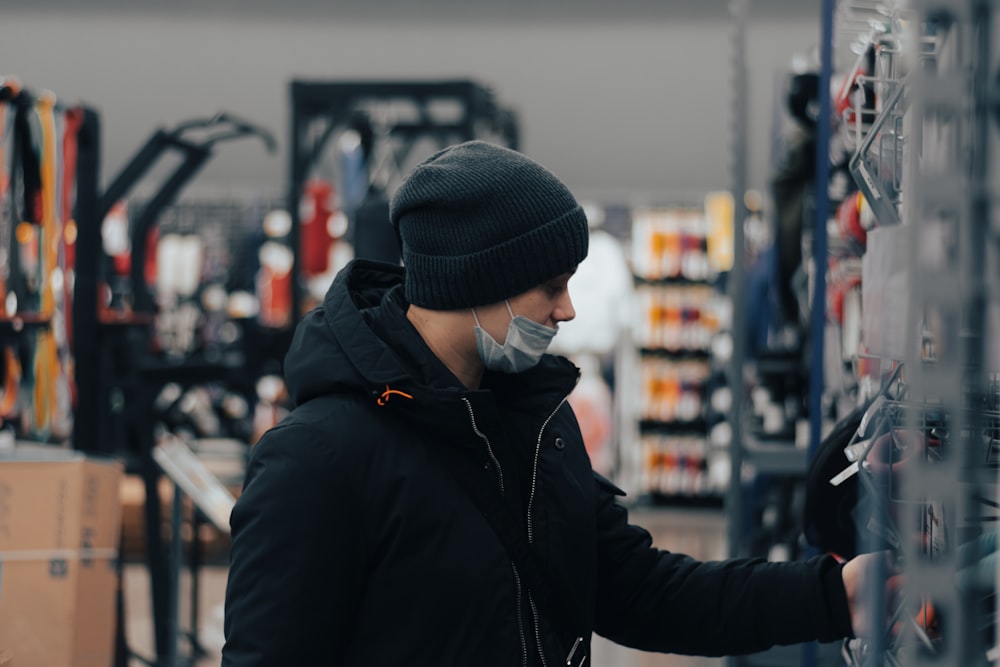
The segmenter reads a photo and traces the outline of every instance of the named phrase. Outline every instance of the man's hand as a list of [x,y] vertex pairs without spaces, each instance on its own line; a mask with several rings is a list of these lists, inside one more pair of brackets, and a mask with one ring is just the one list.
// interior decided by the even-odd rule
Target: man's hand
[[871,584],[882,585],[878,582],[887,582],[896,569],[890,551],[882,551],[857,556],[846,563],[842,569],[842,577],[848,601],[854,635],[858,637],[867,636],[870,632],[872,623],[869,592]]

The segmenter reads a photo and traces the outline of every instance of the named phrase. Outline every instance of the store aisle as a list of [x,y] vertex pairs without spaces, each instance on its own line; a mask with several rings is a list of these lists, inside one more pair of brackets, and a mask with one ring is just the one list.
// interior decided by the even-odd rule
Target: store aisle
[[[702,509],[672,509],[668,510],[637,510],[632,512],[633,521],[649,529],[657,546],[708,560],[725,558],[726,552],[724,513],[720,510]],[[204,568],[200,578],[199,639],[209,654],[196,662],[196,667],[219,667],[222,641],[222,610],[226,581],[226,569],[219,567]],[[133,650],[143,657],[151,657],[153,652],[152,627],[148,576],[143,565],[127,565],[125,582],[128,641]],[[722,666],[723,660],[649,654],[623,648],[595,636],[592,663],[595,667],[715,667]],[[186,572],[181,581],[181,623],[186,625],[190,618],[190,584]],[[143,661],[133,658],[129,667],[142,667]],[[181,653],[187,650],[186,643],[181,643]]]

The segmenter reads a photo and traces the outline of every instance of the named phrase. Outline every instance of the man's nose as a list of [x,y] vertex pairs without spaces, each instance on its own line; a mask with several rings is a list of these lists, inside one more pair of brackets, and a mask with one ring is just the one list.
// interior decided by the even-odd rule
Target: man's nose
[[575,318],[575,310],[568,292],[567,290],[558,303],[553,315],[553,319],[557,322],[569,321]]

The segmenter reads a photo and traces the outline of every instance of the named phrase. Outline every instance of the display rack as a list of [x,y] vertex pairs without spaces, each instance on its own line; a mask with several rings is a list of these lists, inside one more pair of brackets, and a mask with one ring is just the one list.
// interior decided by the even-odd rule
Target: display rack
[[[228,369],[196,358],[166,364],[154,354],[150,343],[153,321],[157,308],[146,271],[150,236],[163,212],[212,156],[219,143],[252,136],[261,137],[273,152],[274,142],[267,132],[229,114],[222,113],[208,119],[185,122],[170,130],[157,129],[97,199],[93,225],[81,230],[78,241],[81,245],[80,290],[88,295],[76,314],[77,325],[86,341],[88,363],[77,371],[82,386],[105,388],[92,393],[93,418],[75,432],[77,449],[94,453],[149,452],[152,447],[152,419],[144,420],[138,431],[149,430],[149,438],[114,439],[116,416],[123,412],[125,396],[141,396],[147,390],[155,396],[162,384],[174,380],[186,383],[203,381],[207,377],[224,376]],[[98,301],[98,295],[111,288],[110,261],[102,241],[103,224],[116,203],[126,199],[133,188],[162,160],[178,153],[181,159],[128,224],[126,298],[118,304]],[[137,404],[152,407],[153,400],[139,400]],[[113,398],[102,402],[99,396]]]
[[[346,191],[352,189],[351,181],[360,182],[362,196],[375,187],[383,194],[388,193],[417,161],[450,144],[479,138],[492,140],[515,149],[519,147],[518,123],[514,112],[500,105],[492,91],[477,82],[462,80],[428,81],[296,81],[290,84],[291,114],[291,134],[287,205],[291,217],[290,246],[296,257],[295,266],[301,267],[301,239],[303,223],[299,205],[307,179],[325,166]],[[388,223],[388,204],[384,197],[370,218],[361,233],[371,234],[371,246],[378,250],[379,259],[399,258],[399,251]],[[296,322],[303,312],[305,288],[302,272],[297,272],[291,286],[291,303]],[[344,154],[338,141],[349,133],[359,146],[355,160]],[[340,150],[339,160],[330,156]]]
[[[157,129],[104,191],[96,182],[99,171],[96,156],[80,157],[79,201],[87,207],[79,215],[74,341],[80,417],[74,428],[74,447],[90,454],[119,456],[126,464],[126,472],[141,476],[144,488],[145,561],[150,577],[155,658],[134,657],[150,664],[173,665],[181,659],[176,650],[177,629],[171,610],[170,583],[185,564],[165,550],[159,484],[162,474],[152,457],[159,428],[170,428],[169,405],[162,405],[162,391],[169,385],[185,390],[207,382],[223,382],[251,396],[260,360],[239,353],[238,358],[208,359],[198,355],[166,359],[153,344],[159,306],[147,272],[146,254],[161,214],[212,156],[219,143],[246,137],[259,137],[273,150],[273,140],[266,131],[227,113],[183,123],[170,130]],[[154,167],[171,154],[179,159],[126,227],[125,271],[117,270],[122,286],[115,286],[112,259],[106,254],[103,233],[113,206],[128,197],[135,185],[155,171]],[[193,590],[197,592],[198,550],[193,548],[190,564]],[[201,652],[195,627],[188,634],[192,661]],[[119,617],[119,651],[131,652],[124,639],[124,617]],[[100,142],[96,123],[88,133],[80,132],[94,147]],[[201,267],[191,267],[196,275]]]
[[[893,133],[902,146],[899,229],[879,230],[893,244],[901,244],[908,261],[899,266],[906,292],[899,294],[893,273],[876,271],[893,260],[886,248],[866,262],[865,291],[877,296],[879,287],[909,303],[903,315],[903,391],[879,411],[885,427],[859,459],[856,473],[871,509],[858,521],[859,541],[868,545],[887,542],[902,572],[896,591],[873,586],[868,603],[891,619],[889,632],[873,624],[866,640],[851,642],[844,653],[851,665],[989,665],[998,658],[996,631],[996,544],[998,400],[996,338],[998,290],[998,241],[994,219],[997,184],[993,154],[997,144],[994,94],[996,29],[992,2],[915,2],[896,8],[902,25],[899,64],[906,66],[899,84],[910,103]],[[875,351],[882,366],[899,352],[886,345],[888,322],[883,318],[865,318],[879,344]]]
[[[844,432],[850,439],[825,441],[841,451],[822,451],[823,465],[831,466],[815,493],[826,501],[812,503],[813,511],[837,512],[839,503],[856,525],[848,528],[856,551],[886,550],[893,558],[877,562],[866,591],[871,626],[842,648],[847,665],[988,665],[997,661],[996,547],[998,443],[1000,432],[1000,355],[997,350],[1000,255],[995,220],[996,189],[995,16],[990,1],[839,2],[823,11],[828,24],[836,23],[836,62],[848,93],[823,104],[835,113],[840,142],[854,151],[849,167],[859,192],[857,204],[837,213],[837,224],[857,241],[861,264],[860,338],[850,347],[846,312],[838,334],[838,357],[851,362],[855,375],[860,424]],[[839,521],[828,521],[825,530],[841,530]]]
[[99,159],[99,119],[95,111],[85,107],[65,105],[50,92],[36,95],[13,79],[0,79],[0,182],[6,190],[0,192],[0,336],[4,351],[4,412],[0,422],[13,426],[12,438],[67,446],[76,442],[75,421],[88,419],[72,398],[87,392],[72,359],[88,346],[89,341],[73,334],[79,284],[76,254],[78,231],[94,223],[96,183],[94,175]]
[[712,344],[724,324],[728,327],[728,303],[716,288],[718,272],[709,260],[708,243],[710,224],[703,207],[638,208],[633,214],[631,259],[635,285],[635,319],[631,338],[638,352],[639,411],[639,459],[636,490],[649,503],[718,502],[722,497],[726,477],[710,473],[723,451],[709,446],[709,388],[716,383],[717,368],[712,364]]
[[[854,376],[859,356],[861,257],[866,239],[863,221],[872,215],[850,178],[848,162],[863,143],[867,160],[876,163],[872,149],[896,146],[882,132],[869,133],[875,113],[869,91],[877,87],[881,105],[892,91],[871,84],[872,40],[879,36],[886,45],[890,41],[867,14],[861,22],[870,40],[851,54],[847,74],[837,71],[837,92],[830,90],[835,68],[834,38],[834,2],[824,4],[818,72],[794,72],[787,90],[780,90],[782,105],[775,115],[778,125],[795,125],[784,156],[772,177],[772,190],[777,208],[775,252],[787,254],[789,245],[802,246],[801,267],[793,278],[790,266],[778,271],[780,279],[796,282],[796,287],[778,285],[781,312],[790,309],[786,301],[797,297],[800,317],[783,325],[795,331],[768,331],[767,342],[758,342],[753,351],[743,346],[734,359],[732,375],[743,379],[744,394],[735,398],[740,414],[733,413],[739,432],[734,438],[734,489],[729,502],[733,554],[768,556],[770,549],[783,558],[802,555],[800,510],[806,474],[820,442],[837,421],[849,413],[872,387],[861,387]],[[746,331],[748,304],[741,293],[735,316],[738,331]],[[742,54],[736,54],[733,76],[736,81],[745,76]],[[899,171],[886,169],[878,174],[890,185],[898,183]],[[734,8],[734,26],[745,20],[746,6]],[[737,132],[742,122],[738,88],[734,113]],[[883,124],[890,131],[899,124],[894,120]],[[764,515],[776,517],[768,526],[761,519]],[[738,265],[745,261],[747,252],[737,254]],[[746,38],[738,37],[732,41],[737,49]],[[791,185],[804,189],[792,198]],[[734,282],[739,293],[746,281]],[[779,253],[778,266],[789,259]]]

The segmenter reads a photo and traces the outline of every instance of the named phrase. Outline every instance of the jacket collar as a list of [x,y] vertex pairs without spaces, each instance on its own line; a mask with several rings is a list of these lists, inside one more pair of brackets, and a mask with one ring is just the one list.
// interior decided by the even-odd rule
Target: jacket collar
[[536,368],[517,374],[486,373],[482,388],[468,391],[431,351],[406,316],[408,306],[403,295],[404,271],[398,266],[356,259],[340,272],[332,285],[322,306],[307,315],[299,325],[285,364],[286,381],[297,403],[330,393],[359,395],[427,432],[446,435],[456,427],[466,440],[469,426],[468,404],[487,410],[515,410],[526,414],[543,413],[546,418],[573,388],[579,371],[566,359],[546,354]]

